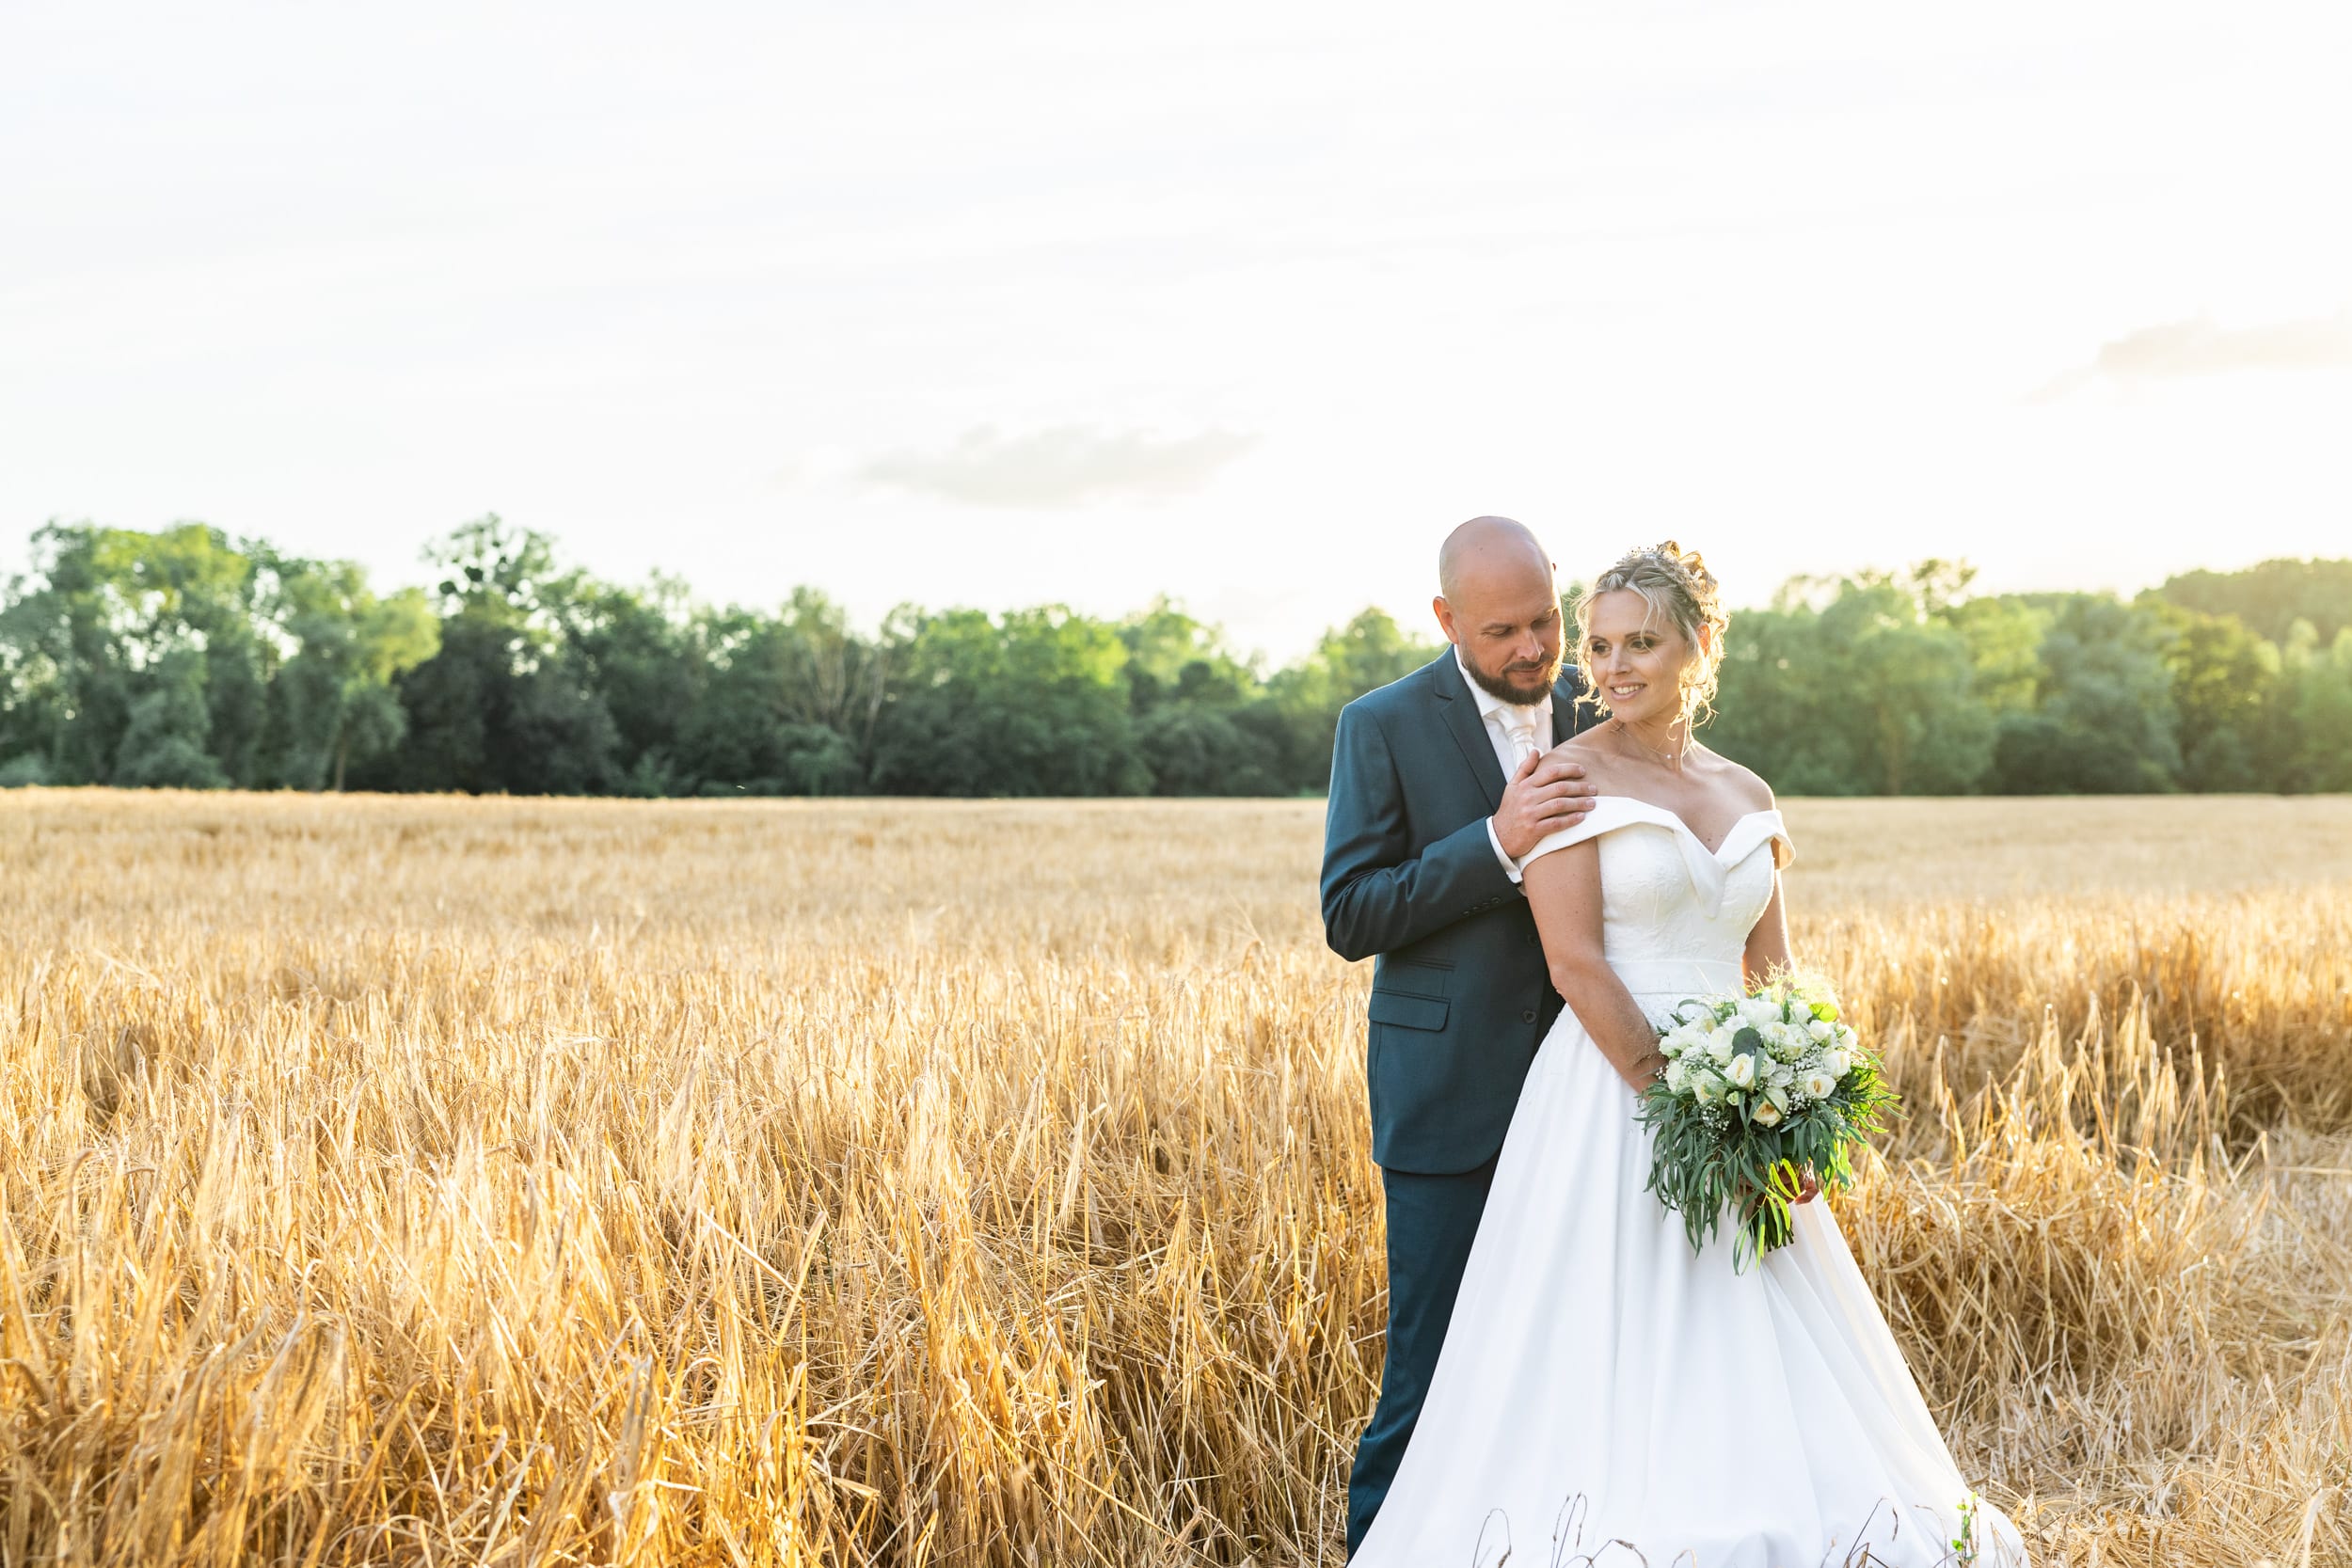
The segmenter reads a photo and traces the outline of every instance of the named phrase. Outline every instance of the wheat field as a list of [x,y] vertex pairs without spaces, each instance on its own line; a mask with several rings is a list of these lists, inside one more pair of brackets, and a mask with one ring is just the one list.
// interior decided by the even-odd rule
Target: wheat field
[[[1321,816],[1316,803],[596,802],[24,791],[0,800],[0,1563],[1337,1563],[1346,1456],[1375,1394],[1383,1302],[1379,1208],[1362,1103],[1361,1017],[1369,973],[1325,951],[1312,904]],[[1965,1471],[2017,1519],[2045,1563],[2352,1565],[2352,800],[1791,802],[1798,948],[1835,978],[1883,1046],[1913,1112],[1838,1213]]]

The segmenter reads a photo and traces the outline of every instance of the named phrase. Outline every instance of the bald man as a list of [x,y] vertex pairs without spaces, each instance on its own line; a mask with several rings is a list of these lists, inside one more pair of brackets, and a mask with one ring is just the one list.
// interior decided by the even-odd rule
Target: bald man
[[1374,1157],[1383,1172],[1390,1307],[1379,1403],[1360,1438],[1350,1479],[1347,1546],[1352,1556],[1379,1509],[1420,1413],[1512,1113],[1534,1052],[1561,1008],[1520,884],[1519,859],[1546,834],[1582,820],[1594,794],[1578,766],[1545,755],[1593,718],[1575,705],[1583,684],[1564,660],[1564,626],[1552,562],[1529,530],[1510,519],[1485,515],[1459,526],[1440,547],[1435,614],[1452,647],[1426,667],[1348,705],[1339,716],[1320,894],[1328,945],[1350,961],[1375,957],[1367,1065]]

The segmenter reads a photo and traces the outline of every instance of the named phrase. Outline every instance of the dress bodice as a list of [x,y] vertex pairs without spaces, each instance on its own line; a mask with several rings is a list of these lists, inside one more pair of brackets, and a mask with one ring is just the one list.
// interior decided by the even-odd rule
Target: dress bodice
[[1745,941],[1772,900],[1775,871],[1792,853],[1779,812],[1750,813],[1736,823],[1720,847],[1710,851],[1674,813],[1629,797],[1602,795],[1582,823],[1539,841],[1522,863],[1589,839],[1597,839],[1602,895],[1604,953],[1611,966],[1643,1004],[1738,990]]

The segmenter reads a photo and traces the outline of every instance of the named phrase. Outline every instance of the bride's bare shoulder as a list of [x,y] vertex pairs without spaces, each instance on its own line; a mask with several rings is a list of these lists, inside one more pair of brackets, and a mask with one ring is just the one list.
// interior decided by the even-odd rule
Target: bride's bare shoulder
[[1586,779],[1597,784],[1614,777],[1618,771],[1620,760],[1614,752],[1595,740],[1593,731],[1572,736],[1554,747],[1550,754],[1577,764],[1582,768]]
[[1776,800],[1769,784],[1749,768],[1713,752],[1720,770],[1718,785],[1746,812],[1763,812],[1776,809]]

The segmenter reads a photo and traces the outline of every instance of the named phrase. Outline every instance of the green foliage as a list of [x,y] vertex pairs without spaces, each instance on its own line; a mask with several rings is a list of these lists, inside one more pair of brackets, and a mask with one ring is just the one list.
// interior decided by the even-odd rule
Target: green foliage
[[902,663],[897,689],[881,714],[873,768],[875,787],[882,792],[945,796],[1136,795],[1149,789],[1150,776],[1136,748],[1131,699],[1122,677],[1128,651],[1114,628],[1053,606],[993,616],[975,610],[899,616],[891,627]]
[[2281,658],[2278,648],[2254,634],[2233,616],[2205,614],[2151,594],[2138,602],[2164,628],[2164,661],[2170,677],[2172,704],[2184,747],[2182,777],[2185,787],[2216,791],[2245,791],[2262,788],[2264,778],[2276,776],[2275,759],[2266,768],[2264,756],[2284,718]]
[[436,656],[441,630],[421,590],[409,588],[379,599],[369,587],[362,570],[351,562],[325,562],[269,556],[266,591],[254,607],[292,652],[271,684],[268,760],[258,784],[300,789],[342,788],[354,759],[363,765],[393,750],[406,735],[407,718],[392,689],[394,678]]
[[2280,559],[2235,572],[2195,571],[2169,578],[2154,594],[2173,604],[2212,616],[2235,618],[2261,639],[2283,645],[2298,622],[2310,625],[2322,646],[2329,645],[2352,621],[2352,559],[2298,561]]
[[567,617],[593,616],[596,586],[581,574],[556,571],[552,542],[538,532],[513,530],[493,515],[462,526],[426,552],[439,568],[440,641],[437,651],[399,676],[396,687],[408,729],[404,742],[360,774],[361,782],[381,787],[528,794],[599,793],[618,788],[628,772],[619,756],[620,736],[585,651],[564,633]]
[[207,748],[212,727],[206,687],[206,658],[194,649],[179,648],[165,654],[153,668],[141,694],[133,701],[111,778],[114,783],[132,786],[221,787],[229,784],[229,774]]
[[1969,641],[1949,617],[1949,596],[1966,578],[1931,562],[1907,576],[1866,575],[1844,580],[1819,610],[1788,594],[1776,609],[1740,618],[1726,658],[1709,743],[1795,794],[1958,794],[1971,787],[1987,765],[1994,718],[1975,691],[1975,663]]
[[2183,765],[2172,702],[2172,675],[2167,667],[2165,626],[2153,615],[2102,595],[2074,594],[2057,598],[2040,648],[2042,673],[2033,708],[2003,717],[1994,753],[1995,789],[2009,794],[2160,792],[2176,787]]
[[2285,688],[2280,705],[2286,721],[2278,727],[2287,742],[2282,770],[2287,787],[2300,791],[2352,791],[2352,626],[2339,631],[2330,646],[2322,652],[2316,631],[2306,622],[2293,629],[2285,654]]
[[[485,515],[431,546],[432,586],[377,593],[356,563],[300,559],[193,522],[149,532],[53,523],[32,536],[32,569],[0,593],[0,785],[84,784],[660,795],[1297,795],[1325,787],[1338,710],[1444,652],[1375,608],[1326,633],[1303,659],[1270,673],[1169,599],[1116,623],[1054,606],[1004,612],[902,608],[868,636],[823,594],[803,587],[776,608],[699,606],[675,578],[624,587],[564,564],[551,539]],[[1971,596],[1968,567],[1931,560],[1905,571],[1790,582],[1769,609],[1737,614],[1709,742],[1760,770],[1785,794],[2352,789],[2352,562],[2270,562],[2243,574],[2189,574],[2126,605],[2107,595]]]
[[1340,709],[1354,699],[1415,671],[1445,648],[1441,641],[1422,641],[1407,635],[1386,612],[1375,608],[1360,612],[1345,626],[1325,633],[1305,661],[1275,674],[1267,683],[1267,695],[1280,721],[1273,728],[1282,738],[1284,769],[1297,788],[1319,793],[1327,785],[1331,746]]

